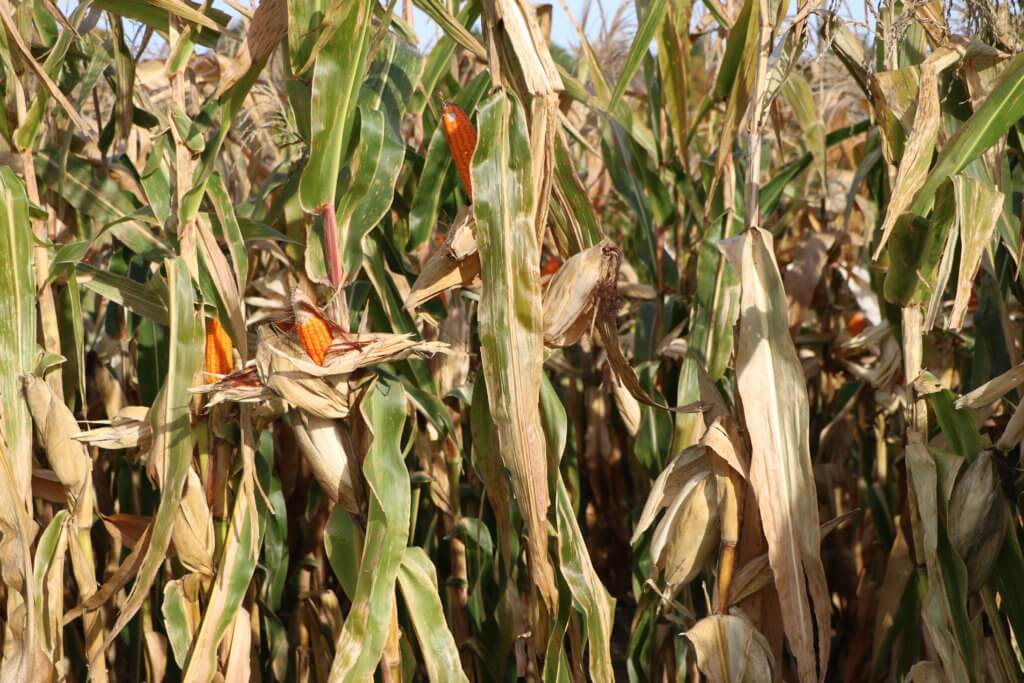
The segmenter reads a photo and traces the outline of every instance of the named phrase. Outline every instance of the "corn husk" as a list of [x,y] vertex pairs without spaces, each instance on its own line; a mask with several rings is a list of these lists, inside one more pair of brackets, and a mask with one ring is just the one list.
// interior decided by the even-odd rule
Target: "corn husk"
[[743,614],[710,615],[698,622],[686,633],[686,637],[693,643],[699,669],[711,683],[759,683],[775,680],[774,670],[775,664],[768,641]]
[[23,378],[24,393],[36,430],[37,439],[46,451],[51,467],[66,491],[69,507],[74,508],[90,481],[92,464],[84,445],[72,437],[81,431],[71,411],[54,395],[45,381],[33,375],[28,375]]
[[622,382],[615,381],[613,377],[610,382],[613,397],[620,416],[629,434],[634,437],[639,433],[643,416],[639,402]]
[[968,586],[971,591],[976,591],[984,584],[1001,549],[1008,521],[1008,507],[1003,495],[1000,483],[991,452],[987,451],[979,455],[958,478],[950,498],[949,509],[949,531],[951,543],[967,566]]
[[[201,481],[195,471],[190,468],[187,474],[180,507],[172,528],[172,543],[182,564],[191,571],[210,575],[214,573],[213,555],[215,548],[215,538],[212,517]],[[147,468],[150,477],[159,489],[164,487],[163,477],[166,469],[163,459],[168,449],[163,446],[162,440],[168,438],[163,432],[153,436]],[[161,393],[152,410],[160,411],[162,402],[166,400],[165,394]]]
[[356,400],[372,380],[371,374],[355,377],[342,375],[329,377],[311,375],[309,369],[320,367],[308,361],[300,360],[306,357],[301,347],[292,339],[271,329],[271,326],[262,326],[259,331],[260,339],[256,355],[256,366],[262,383],[287,402],[311,415],[326,419],[342,419],[347,417]]
[[407,309],[413,309],[430,300],[445,290],[460,286],[469,286],[479,281],[480,263],[476,240],[473,231],[473,215],[470,207],[464,207],[459,213],[449,229],[444,244],[429,255],[404,302]]
[[609,240],[604,240],[598,245],[577,253],[567,260],[552,278],[543,296],[544,326],[544,341],[546,346],[559,348],[574,345],[585,334],[591,330],[600,307],[601,296],[608,292],[614,293],[621,254]]
[[351,465],[344,444],[343,426],[333,419],[323,418],[304,411],[294,411],[293,429],[300,449],[309,464],[315,478],[330,499],[349,512],[358,513],[358,507],[352,477]]

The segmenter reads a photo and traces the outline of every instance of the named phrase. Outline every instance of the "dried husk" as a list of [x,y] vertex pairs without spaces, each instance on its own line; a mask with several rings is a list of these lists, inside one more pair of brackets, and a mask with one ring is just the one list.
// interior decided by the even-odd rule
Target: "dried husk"
[[190,469],[187,476],[179,514],[175,519],[172,534],[172,539],[178,558],[187,569],[194,572],[212,576],[214,572],[213,554],[215,549],[215,536],[212,516],[200,478],[194,469]]
[[670,505],[664,517],[656,529],[651,541],[651,555],[655,565],[664,570],[666,583],[673,589],[692,580],[705,565],[718,541],[718,513],[716,480],[710,471],[703,471],[692,478],[680,491]]
[[262,383],[290,404],[314,416],[326,419],[347,417],[358,395],[372,379],[372,375],[355,378],[348,376],[320,377],[308,374],[306,366],[315,367],[311,362],[298,361],[306,354],[298,343],[286,336],[272,331],[270,326],[264,326],[259,331],[260,339],[256,355],[256,364]]
[[461,302],[449,307],[448,314],[441,323],[438,330],[438,339],[450,347],[450,352],[436,356],[432,361],[435,379],[438,387],[438,395],[445,396],[451,391],[465,386],[468,380],[470,368],[471,327],[466,303]]
[[[23,378],[24,393],[36,428],[37,441],[46,450],[48,462],[67,492],[69,507],[74,508],[77,502],[83,495],[91,474],[92,464],[84,445],[72,438],[81,431],[71,411],[55,396],[47,383],[34,375],[28,375]],[[88,512],[91,522],[91,508]]]
[[1007,503],[1004,498],[998,473],[995,468],[993,454],[989,451],[984,451],[972,462],[960,476],[953,490],[949,505],[949,531],[951,543],[967,566],[968,586],[971,591],[976,591],[984,584],[1001,549],[1009,517]]
[[643,416],[639,402],[627,388],[624,384],[612,379],[609,383],[618,412],[629,434],[634,437],[639,433]]
[[707,616],[698,622],[686,633],[686,637],[693,643],[699,668],[711,683],[765,683],[775,680],[774,670],[775,664],[768,641],[745,616],[740,613]]
[[595,317],[600,307],[600,295],[610,287],[614,291],[621,254],[610,240],[603,240],[600,244],[577,253],[567,260],[552,278],[543,296],[544,326],[544,341],[546,346],[558,348],[574,345],[583,335],[592,329]]
[[320,417],[304,411],[293,411],[294,419],[292,425],[300,450],[309,464],[315,478],[328,497],[348,512],[359,513],[353,482],[351,465],[345,446],[342,432],[343,426],[333,419]]
[[[214,573],[213,555],[215,550],[215,539],[212,516],[201,481],[194,469],[190,468],[186,476],[181,503],[173,524],[171,538],[178,557],[182,564],[191,571],[210,575]],[[161,490],[164,485],[163,477],[167,469],[163,461],[168,449],[164,447],[162,441],[167,438],[166,433],[158,433],[153,436],[147,470],[150,477]],[[167,399],[162,392],[151,412],[162,410],[161,404]]]
[[472,207],[464,207],[457,215],[455,220],[450,227],[443,245],[428,256],[405,301],[406,308],[413,309],[430,300],[442,292],[455,287],[466,287],[479,282],[480,262],[474,230]]

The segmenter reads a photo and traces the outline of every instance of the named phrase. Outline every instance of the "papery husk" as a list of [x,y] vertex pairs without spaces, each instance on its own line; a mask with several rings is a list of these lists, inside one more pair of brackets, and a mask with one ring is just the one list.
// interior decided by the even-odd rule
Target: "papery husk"
[[442,292],[455,287],[473,285],[479,282],[480,262],[474,230],[472,207],[464,207],[459,212],[449,229],[444,244],[429,255],[423,265],[404,302],[406,308],[413,309],[430,300]]
[[949,505],[949,534],[951,543],[966,564],[969,590],[976,591],[984,584],[994,564],[1002,546],[1009,518],[1007,502],[1004,498],[999,477],[991,452],[985,451],[969,464],[959,477],[951,495]]
[[716,481],[711,471],[702,471],[691,479],[676,495],[655,531],[651,541],[651,555],[655,565],[664,571],[665,580],[672,589],[691,581],[706,564],[717,544],[719,536],[718,522],[719,518]]
[[698,666],[710,683],[766,683],[775,680],[775,664],[768,641],[741,612],[733,614],[712,615],[699,620],[685,635],[694,645]]
[[434,357],[432,363],[439,396],[444,396],[453,390],[465,386],[468,380],[470,367],[471,326],[466,304],[461,302],[449,307],[447,316],[441,321],[438,331],[438,340],[450,346],[451,351]]
[[213,576],[215,567],[213,557],[215,549],[215,536],[212,516],[201,480],[194,469],[189,469],[179,513],[175,520],[172,532],[172,540],[179,560],[190,571]]
[[[190,468],[186,476],[181,503],[172,528],[172,542],[181,563],[191,571],[210,575],[214,573],[213,555],[215,550],[215,539],[212,516],[201,481],[194,469]],[[166,468],[162,460],[167,450],[161,442],[167,436],[161,432],[154,436],[147,468],[150,477],[157,487],[162,489],[164,485],[163,478]],[[152,409],[161,410],[161,405],[167,399],[162,391]]]
[[612,393],[619,415],[629,434],[634,437],[639,433],[643,416],[639,402],[627,388],[624,384],[611,378],[610,384]]
[[[65,405],[55,396],[47,383],[34,375],[27,375],[22,379],[26,400],[36,429],[37,441],[46,451],[51,468],[65,488],[70,508],[75,508],[79,499],[83,497],[86,484],[90,482],[92,463],[84,445],[72,437],[80,432],[77,421]],[[91,522],[91,507],[86,521]]]
[[305,359],[304,351],[298,343],[289,337],[272,330],[270,326],[262,326],[259,331],[260,340],[256,351],[256,364],[261,382],[291,405],[311,415],[325,419],[342,419],[346,417],[359,396],[373,379],[372,375],[352,376],[340,375],[328,377],[311,375],[307,369],[320,367]]
[[[81,431],[72,413],[43,380],[33,375],[26,375],[22,380],[26,399],[36,430],[37,441],[46,451],[52,471],[64,488],[66,503],[71,516],[69,542],[73,573],[81,596],[86,599],[97,591],[97,586],[93,554],[89,531],[92,525],[95,505],[95,494],[92,482],[92,461],[84,444],[74,438]],[[103,681],[107,679],[105,663],[97,658],[103,647],[104,639],[104,624],[101,614],[90,614],[84,618],[86,656],[92,663],[90,668],[92,680]]]
[[591,330],[600,306],[600,297],[610,289],[614,293],[621,254],[611,241],[605,239],[600,244],[577,253],[567,260],[551,279],[542,299],[544,318],[544,342],[546,346],[558,348],[574,345],[582,336]]
[[309,464],[315,478],[328,497],[344,509],[354,514],[358,514],[359,510],[353,481],[351,464],[345,446],[344,426],[334,419],[320,417],[304,411],[293,411],[292,427],[300,450]]

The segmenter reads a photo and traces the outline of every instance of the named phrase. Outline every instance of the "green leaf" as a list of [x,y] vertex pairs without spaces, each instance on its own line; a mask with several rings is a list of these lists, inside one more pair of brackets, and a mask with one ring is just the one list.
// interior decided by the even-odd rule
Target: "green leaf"
[[179,257],[165,262],[168,277],[170,344],[166,381],[150,413],[154,438],[150,453],[150,459],[159,459],[164,468],[159,504],[153,519],[151,535],[131,591],[108,635],[106,650],[143,604],[168,552],[174,521],[179,514],[185,480],[191,466],[193,445],[190,424],[190,407],[191,395],[188,390],[202,363],[203,329],[201,317],[197,315],[191,280],[184,260]]
[[164,326],[169,325],[168,309],[165,296],[155,277],[144,285],[134,280],[84,264],[79,264],[77,268],[79,275],[79,284],[89,290],[121,305],[135,313]]
[[194,628],[189,619],[190,609],[182,592],[182,580],[172,580],[165,585],[161,604],[161,608],[167,636],[175,662],[180,669],[184,668],[191,643]]
[[534,221],[533,175],[528,130],[523,110],[515,96],[500,89],[482,103],[478,113],[479,139],[472,165],[473,186],[477,189],[473,205],[483,285],[478,315],[482,362],[491,413],[497,433],[502,460],[510,473],[513,490],[526,520],[531,577],[550,609],[555,606],[557,591],[547,549],[547,512],[549,505],[546,458],[539,409],[543,354],[543,320],[539,277],[540,247]]
[[618,104],[621,97],[632,80],[644,57],[648,51],[648,47],[660,29],[665,17],[669,4],[668,0],[651,0],[646,6],[629,51],[623,64],[621,72],[610,97],[609,108],[614,109]]
[[923,216],[931,204],[935,194],[945,180],[959,172],[993,145],[1024,115],[1024,54],[1018,54],[1010,60],[998,82],[984,102],[943,147],[925,181],[915,197],[911,211]]
[[345,594],[350,600],[354,597],[359,569],[360,554],[363,546],[362,534],[351,515],[340,506],[335,506],[331,512],[324,534],[324,544],[329,563]]
[[94,0],[93,6],[142,23],[158,31],[166,37],[168,33],[169,17],[173,15],[198,25],[201,29],[194,37],[201,44],[207,47],[214,47],[223,27],[227,26],[231,17],[223,11],[210,7],[206,8],[205,13],[198,10],[196,6],[186,0]]
[[415,5],[444,30],[445,34],[477,58],[482,59],[487,59],[487,53],[480,41],[450,12],[445,4],[439,0],[415,0]]
[[[217,672],[217,653],[220,645],[233,623],[245,597],[256,566],[261,539],[259,539],[259,518],[255,502],[255,487],[252,473],[243,473],[243,478],[235,499],[226,539],[219,562],[216,579],[210,593],[199,629],[192,641],[192,647],[184,670],[183,681],[208,681],[213,679]],[[247,434],[242,434],[243,440],[251,437]],[[243,429],[247,420],[242,419]]]
[[443,608],[438,591],[436,571],[427,553],[420,547],[405,548],[398,576],[399,586],[418,640],[429,680],[433,683],[469,681],[462,669],[454,638],[445,620]]
[[334,206],[336,189],[343,155],[348,149],[357,101],[357,89],[364,79],[365,64],[368,53],[373,1],[357,0],[346,4],[345,13],[338,30],[317,57],[314,69],[311,109],[310,155],[300,180],[299,195],[303,210],[316,213],[326,206]]
[[234,207],[223,181],[218,174],[213,174],[207,185],[207,192],[214,207],[221,230],[231,256],[235,277],[240,291],[244,291],[248,277],[248,259],[244,236],[235,213]]
[[288,54],[293,76],[300,76],[313,60],[317,58],[319,51],[314,50],[322,31],[325,18],[327,12],[335,13],[345,4],[340,0],[288,0]]
[[415,49],[396,37],[390,35],[380,59],[374,62],[360,96],[359,113],[360,124],[357,151],[351,165],[350,181],[340,200],[337,214],[338,242],[342,255],[342,274],[350,280],[357,274],[363,256],[363,237],[377,225],[391,207],[395,186],[403,164],[405,148],[401,135],[401,123],[412,95],[412,87],[419,77],[422,61]]
[[32,229],[28,212],[28,201],[25,186],[9,167],[0,167],[0,261],[6,269],[5,277],[0,277],[0,412],[3,416],[3,427],[16,484],[27,492],[30,485],[32,462],[32,423],[22,393],[20,376],[31,372],[36,350],[36,294],[33,262]]
[[[589,659],[590,680],[610,683],[615,680],[611,660],[611,640],[615,603],[598,576],[590,557],[584,537],[576,519],[572,503],[561,476],[555,474],[556,514],[558,533],[559,570],[571,593],[574,606],[582,612],[587,640],[590,648]],[[542,393],[542,404],[550,458],[557,464],[566,441],[567,418],[565,410],[551,384],[545,381]]]
[[409,477],[399,446],[399,439],[405,424],[405,396],[400,384],[380,378],[362,405],[363,415],[374,437],[363,465],[369,503],[364,545],[352,605],[337,642],[329,680],[333,682],[370,680],[383,652],[390,624],[389,616],[394,604],[394,588],[408,539],[411,496]]

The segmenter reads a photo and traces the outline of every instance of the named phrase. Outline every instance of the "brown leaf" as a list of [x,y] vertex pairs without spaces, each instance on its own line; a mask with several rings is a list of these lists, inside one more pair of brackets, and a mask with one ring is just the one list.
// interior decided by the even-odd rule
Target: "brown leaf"
[[[741,276],[741,309],[736,356],[738,386],[752,449],[750,480],[761,516],[786,633],[797,662],[800,681],[823,680],[828,661],[831,608],[820,553],[820,539],[816,493],[809,448],[809,410],[804,375],[788,329],[785,294],[772,248],[771,234],[755,227],[722,243],[722,250]],[[817,626],[817,666],[815,662],[815,625]]]

